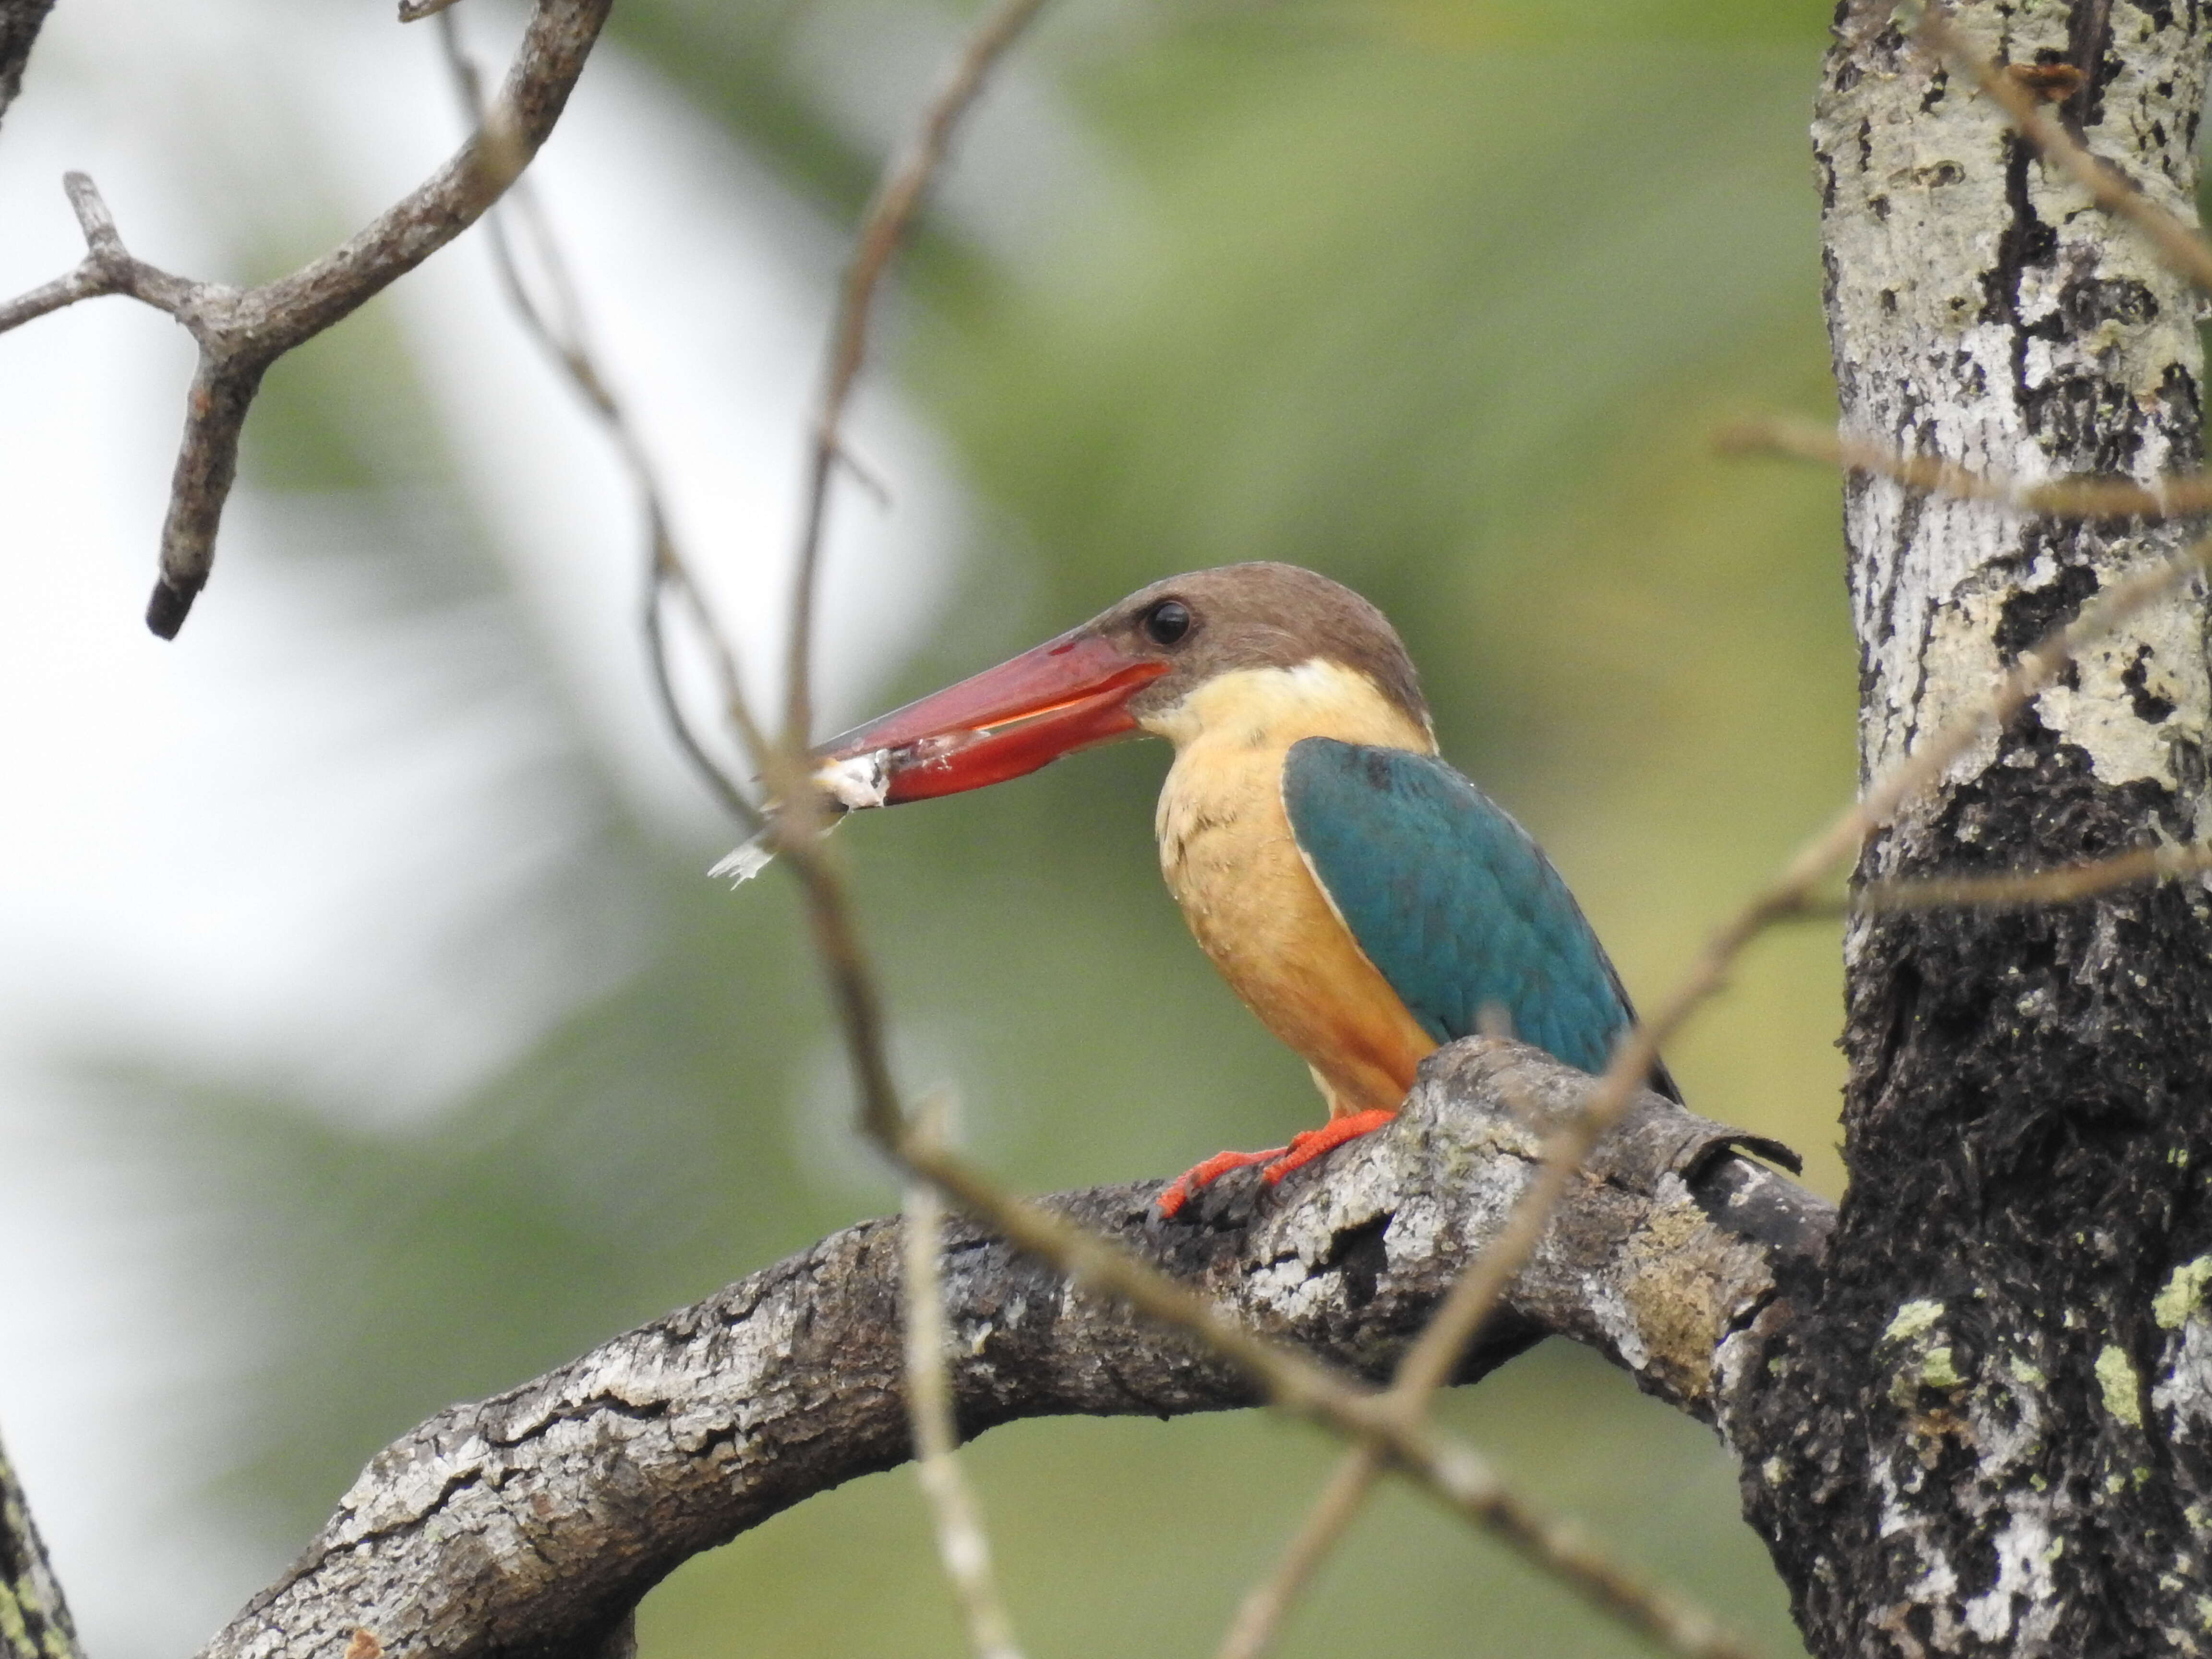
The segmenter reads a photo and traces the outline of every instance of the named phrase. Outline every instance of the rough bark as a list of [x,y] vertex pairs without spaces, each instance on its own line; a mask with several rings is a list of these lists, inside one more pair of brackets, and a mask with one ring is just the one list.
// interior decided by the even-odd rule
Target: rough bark
[[[812,1494],[907,1458],[896,1222],[859,1225],[508,1394],[445,1411],[374,1459],[301,1560],[206,1649],[208,1659],[575,1653],[592,1649],[674,1565]],[[1492,1237],[1540,1159],[1544,1133],[1585,1100],[1592,1079],[1520,1044],[1472,1039],[1433,1058],[1401,1122],[1275,1188],[1234,1177],[1169,1223],[1156,1213],[1157,1182],[1067,1194],[1053,1202],[1270,1331],[1362,1376],[1381,1380],[1463,1267]],[[1471,1381],[1552,1331],[1591,1344],[1631,1371],[1642,1387],[1733,1434],[1778,1318],[1776,1277],[1808,1273],[1833,1218],[1826,1203],[1730,1150],[1746,1139],[1648,1094],[1599,1151],[1460,1374]],[[1247,1381],[966,1224],[948,1228],[944,1260],[952,1382],[963,1432],[1054,1413],[1175,1415],[1252,1404]]]
[[12,1464],[3,1449],[0,1449],[0,1655],[8,1659],[77,1659],[78,1646],[70,1616]]
[[[1845,1156],[1850,1182],[1823,1284],[1801,1290],[1749,1432],[1782,1449],[1746,1477],[1747,1510],[1769,1538],[1816,1654],[2195,1654],[2212,1648],[2212,911],[2200,880],[2035,911],[1930,913],[1860,920],[1849,929]],[[1814,121],[1827,260],[1829,318],[1845,430],[1914,453],[2034,478],[2096,470],[2146,479],[2202,463],[2197,300],[2136,238],[2027,151],[1990,103],[1899,34],[1888,0],[1847,0]],[[2204,832],[2208,616],[2202,586],[2136,618],[1951,770],[1935,796],[1868,847],[1860,876],[1991,872],[2083,860]],[[2051,625],[2068,620],[2118,572],[2179,546],[2184,528],[2063,523],[1921,496],[1862,476],[1845,494],[1850,590],[1863,658],[1862,766],[1886,769]],[[2070,62],[2087,79],[2063,111],[2070,126],[2160,204],[2191,219],[2207,39],[2197,4],[2085,3],[1958,7],[1967,38],[2008,63]]]
[[24,70],[40,29],[54,0],[0,0],[0,119],[3,118],[19,92]]

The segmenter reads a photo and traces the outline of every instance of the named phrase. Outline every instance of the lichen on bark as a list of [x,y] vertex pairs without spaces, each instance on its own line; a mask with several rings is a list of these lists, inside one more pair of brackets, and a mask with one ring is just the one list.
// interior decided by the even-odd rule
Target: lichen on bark
[[[1826,1272],[1781,1341],[1765,1411],[1802,1425],[1779,1468],[1745,1482],[1747,1510],[1771,1541],[1814,1650],[1825,1655],[2210,1652],[2212,1339],[2188,1265],[2212,1248],[2212,907],[2200,882],[2125,891],[2043,911],[1929,913],[1860,919],[1849,928],[1845,1157],[1851,1183]],[[1832,346],[1844,429],[1893,447],[2033,480],[2092,471],[2155,478],[2202,465],[2200,301],[2136,237],[2033,154],[1987,98],[1899,32],[1893,7],[1850,0],[1841,10],[1814,119]],[[1869,844],[1859,874],[1983,873],[2069,862],[2206,832],[2206,736],[2212,700],[2203,586],[2124,623],[2021,714],[1957,762],[1928,799]],[[1861,766],[1869,776],[1893,766],[2051,626],[2067,622],[2120,571],[2176,550],[2198,526],[2039,520],[1855,476],[1844,492],[1850,584],[1862,662]],[[2008,64],[2073,63],[2083,81],[2062,112],[2069,127],[2160,204],[2192,218],[2206,21],[2195,5],[1985,3],[1957,6],[1956,27],[1978,49]]]

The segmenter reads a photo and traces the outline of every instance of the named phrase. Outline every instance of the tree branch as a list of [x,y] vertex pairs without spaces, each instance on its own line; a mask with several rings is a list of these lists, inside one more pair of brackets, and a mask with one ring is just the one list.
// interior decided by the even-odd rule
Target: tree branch
[[[573,1647],[611,1627],[674,1565],[820,1491],[910,1455],[901,1335],[899,1224],[865,1223],[507,1394],[442,1413],[376,1457],[303,1558],[210,1645],[205,1659],[268,1659],[342,1651],[362,1629],[384,1650],[432,1649],[449,1656]],[[1154,1209],[1159,1182],[1062,1195],[1050,1207],[1164,1268],[1240,1320],[1368,1378],[1384,1376],[1532,1177],[1547,1133],[1581,1109],[1593,1080],[1521,1044],[1472,1038],[1432,1058],[1399,1124],[1338,1155],[1324,1179],[1227,1181],[1167,1222]],[[1812,1271],[1832,1218],[1827,1204],[1729,1149],[1758,1143],[1646,1094],[1608,1139],[1456,1375],[1473,1381],[1552,1331],[1599,1347],[1651,1392],[1707,1422],[1729,1425],[1764,1373],[1752,1349],[1784,1310],[1776,1286]],[[1050,1413],[1177,1415],[1255,1404],[1259,1390],[1243,1373],[959,1220],[947,1230],[945,1310],[956,1333],[951,1382],[963,1433]]]
[[479,128],[434,175],[342,246],[289,275],[246,290],[177,277],[129,256],[89,180],[73,173],[66,183],[87,236],[88,256],[76,270],[0,307],[0,332],[79,300],[119,292],[166,313],[190,330],[200,349],[161,539],[161,573],[147,611],[148,627],[162,638],[174,637],[210,573],[221,515],[235,475],[242,428],[263,375],[279,357],[341,320],[468,228],[517,178],[552,131],[607,15],[611,0],[538,0],[499,97]]

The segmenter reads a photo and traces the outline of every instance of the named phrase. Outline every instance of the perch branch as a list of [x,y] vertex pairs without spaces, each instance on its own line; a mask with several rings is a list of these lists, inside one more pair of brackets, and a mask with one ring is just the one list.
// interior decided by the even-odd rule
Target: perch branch
[[[374,1459],[301,1559],[210,1644],[206,1659],[301,1659],[341,1650],[363,1628],[387,1651],[435,1650],[453,1658],[571,1643],[613,1625],[674,1565],[817,1492],[910,1456],[900,1322],[901,1228],[866,1223],[507,1394],[441,1413]],[[1040,1211],[1148,1261],[1239,1324],[1304,1349],[1333,1373],[1382,1376],[1530,1179],[1549,1129],[1582,1109],[1592,1079],[1516,1042],[1472,1038],[1433,1056],[1399,1124],[1340,1153],[1323,1180],[1299,1174],[1277,1188],[1234,1176],[1170,1223],[1156,1213],[1157,1182],[1066,1195]],[[1455,1376],[1471,1382],[1551,1331],[1589,1343],[1636,1373],[1640,1386],[1705,1421],[1736,1424],[1765,1369],[1744,1350],[1781,1277],[1812,1269],[1833,1218],[1826,1203],[1729,1151],[1743,1138],[1646,1093],[1611,1135]],[[974,1428],[1055,1413],[1171,1415],[1259,1404],[1264,1391],[1237,1365],[1161,1329],[1117,1297],[1091,1293],[991,1231],[956,1220],[941,1260],[958,1419]],[[1434,1439],[1425,1446],[1463,1508],[1489,1495],[1487,1471]],[[1717,1655],[1742,1651],[1668,1606],[1683,1650]],[[1549,1547],[1569,1554],[1587,1547],[1552,1524]],[[1616,1581],[1609,1588],[1640,1606],[1648,1593]]]
[[478,129],[434,175],[342,246],[286,276],[247,289],[175,277],[128,255],[88,180],[73,174],[68,186],[88,240],[88,258],[74,271],[0,307],[0,330],[104,293],[126,295],[172,316],[191,332],[200,349],[161,537],[161,572],[147,611],[148,627],[165,639],[178,632],[210,573],[221,515],[235,475],[242,428],[264,373],[280,356],[336,324],[465,230],[514,181],[553,129],[604,22],[611,0],[538,0],[500,94]]

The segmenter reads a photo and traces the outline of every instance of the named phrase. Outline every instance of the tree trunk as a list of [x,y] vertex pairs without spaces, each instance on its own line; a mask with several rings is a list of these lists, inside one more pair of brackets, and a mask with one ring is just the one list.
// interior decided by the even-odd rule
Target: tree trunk
[[[1769,1539],[1816,1654],[2113,1655],[2212,1651],[2212,913],[2199,880],[2034,911],[1924,913],[1856,921],[1847,938],[1846,1197],[1824,1277],[1773,1348],[1779,1369],[1759,1405],[1780,1455],[1745,1471],[1747,1511]],[[1989,100],[1898,31],[1889,0],[1846,0],[1815,112],[1829,320],[1845,431],[1906,451],[2033,479],[2096,470],[2149,479],[2202,465],[2198,300],[2138,239],[2033,155]],[[1867,848],[1859,875],[1992,872],[2068,863],[2204,833],[2208,614],[2202,585],[2138,616],[1951,769],[1939,790]],[[1854,477],[1844,497],[1850,592],[1862,655],[1862,770],[1882,772],[2122,570],[2177,550],[2187,529],[2027,518]],[[1958,27],[1979,51],[2011,64],[2072,63],[2085,79],[2059,111],[2069,127],[2160,204],[2192,220],[2206,19],[2195,3],[1982,3],[1958,7]]]

